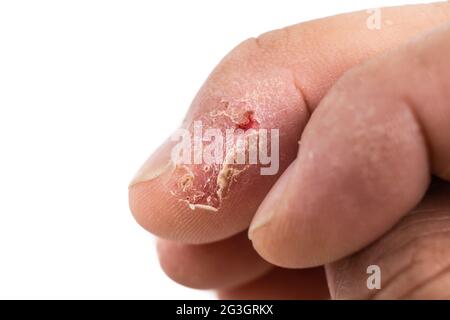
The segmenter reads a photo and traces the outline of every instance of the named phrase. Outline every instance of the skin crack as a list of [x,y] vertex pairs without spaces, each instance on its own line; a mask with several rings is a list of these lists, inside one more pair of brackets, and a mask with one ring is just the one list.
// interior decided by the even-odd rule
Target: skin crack
[[[243,135],[236,137],[231,148],[226,153],[221,164],[176,164],[172,176],[174,182],[170,189],[173,196],[177,197],[179,201],[186,203],[191,210],[200,209],[216,212],[220,209],[222,202],[227,196],[233,184],[237,182],[239,176],[250,166],[247,164],[236,163],[238,152],[248,152],[249,139],[256,134],[259,126],[259,122],[254,110],[249,109],[245,102],[230,103],[226,101],[222,101],[218,109],[212,111],[199,119],[206,128],[226,128],[221,130],[222,134],[227,129],[234,129],[240,131]],[[206,142],[202,141],[203,149],[215,142],[214,141]]]

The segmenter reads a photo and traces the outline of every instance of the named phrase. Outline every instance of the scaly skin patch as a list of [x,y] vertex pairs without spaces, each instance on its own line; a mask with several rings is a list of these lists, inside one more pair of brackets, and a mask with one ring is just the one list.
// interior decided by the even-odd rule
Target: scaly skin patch
[[[218,109],[210,112],[200,118],[204,130],[209,129],[219,129],[225,138],[226,129],[238,130],[240,135],[236,134],[231,146],[228,150],[224,149],[226,153],[223,158],[223,163],[219,164],[177,164],[173,171],[169,188],[172,195],[180,201],[185,202],[192,210],[201,209],[217,212],[232,186],[238,179],[239,175],[249,167],[249,164],[235,164],[238,151],[241,152],[247,156],[249,144],[249,137],[258,134],[259,121],[254,110],[249,109],[245,102],[230,103],[226,101],[222,101]],[[213,141],[202,141],[203,149],[215,142]],[[190,133],[194,132],[192,125],[189,127]],[[245,148],[244,151],[240,148]]]

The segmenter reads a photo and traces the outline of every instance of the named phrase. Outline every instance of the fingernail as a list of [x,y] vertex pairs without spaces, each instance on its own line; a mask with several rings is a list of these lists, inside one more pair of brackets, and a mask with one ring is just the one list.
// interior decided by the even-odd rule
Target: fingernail
[[168,170],[172,166],[171,155],[171,151],[175,143],[170,139],[168,139],[159,147],[155,151],[145,162],[138,171],[128,186],[130,187],[138,183],[152,180],[158,177]]
[[249,239],[251,240],[255,232],[262,227],[268,224],[271,220],[277,213],[280,209],[285,204],[283,200],[286,194],[294,166],[295,160],[284,172],[281,176],[277,181],[259,207],[251,223],[249,228],[248,235]]

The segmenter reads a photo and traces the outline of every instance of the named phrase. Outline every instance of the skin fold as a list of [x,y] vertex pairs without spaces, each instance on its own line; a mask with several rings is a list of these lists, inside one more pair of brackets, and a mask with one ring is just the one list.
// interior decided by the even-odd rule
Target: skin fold
[[[238,114],[251,110],[262,127],[280,129],[280,174],[273,176],[260,176],[258,168],[252,167],[240,173],[214,213],[202,208],[192,209],[171,192],[180,178],[170,167],[171,142],[166,142],[144,165],[129,187],[130,208],[137,221],[146,229],[161,238],[158,248],[162,267],[171,278],[182,284],[197,288],[218,289],[222,298],[328,298],[323,268],[325,264],[331,298],[434,298],[433,289],[437,284],[450,286],[445,259],[437,259],[448,245],[445,233],[437,221],[446,221],[447,210],[442,206],[448,187],[441,180],[438,187],[428,188],[432,174],[448,180],[450,173],[450,64],[450,30],[447,24],[450,17],[450,3],[438,3],[381,9],[382,19],[390,22],[377,31],[366,27],[367,12],[352,13],[304,23],[263,34],[257,38],[244,41],[222,60],[199,91],[186,116],[183,127],[192,130],[193,122],[201,118],[211,125],[226,127],[237,124],[229,119],[212,119],[211,115],[225,104]],[[385,290],[374,294],[364,287],[367,267],[378,253],[400,241],[416,241],[409,226],[411,219],[437,236],[425,237],[422,253],[415,255],[407,245],[398,249],[401,254],[377,259],[386,274]],[[424,206],[433,212],[431,223],[421,217],[427,213],[405,215]],[[429,273],[421,278],[414,266],[417,260]],[[193,165],[190,169],[195,177],[205,174]],[[448,297],[449,291],[439,290],[440,297]],[[396,275],[404,267],[408,276]],[[286,270],[273,265],[302,270]],[[280,295],[281,287],[285,288],[286,295]],[[217,173],[211,173],[211,179],[217,178]],[[251,240],[246,237],[248,227]],[[435,253],[427,256],[428,249]]]
[[[334,299],[450,299],[450,184],[436,180],[432,185],[423,201],[391,230],[378,240],[363,250],[349,257],[330,264],[326,266],[331,295]],[[381,290],[372,291],[367,289],[366,284],[367,275],[365,271],[368,265],[378,265],[382,271]]]

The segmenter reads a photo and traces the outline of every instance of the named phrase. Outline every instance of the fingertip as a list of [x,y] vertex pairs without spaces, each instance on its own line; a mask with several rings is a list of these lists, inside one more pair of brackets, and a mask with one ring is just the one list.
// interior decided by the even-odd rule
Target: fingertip
[[225,207],[217,211],[213,211],[207,208],[197,207],[193,209],[185,202],[173,197],[170,192],[159,179],[164,179],[164,177],[153,180],[139,183],[134,185],[129,188],[129,201],[130,209],[135,219],[144,229],[157,236],[165,239],[190,244],[202,244],[217,241],[233,235],[245,229],[247,222],[237,218],[231,221],[229,217],[224,217],[222,210],[228,209]]

